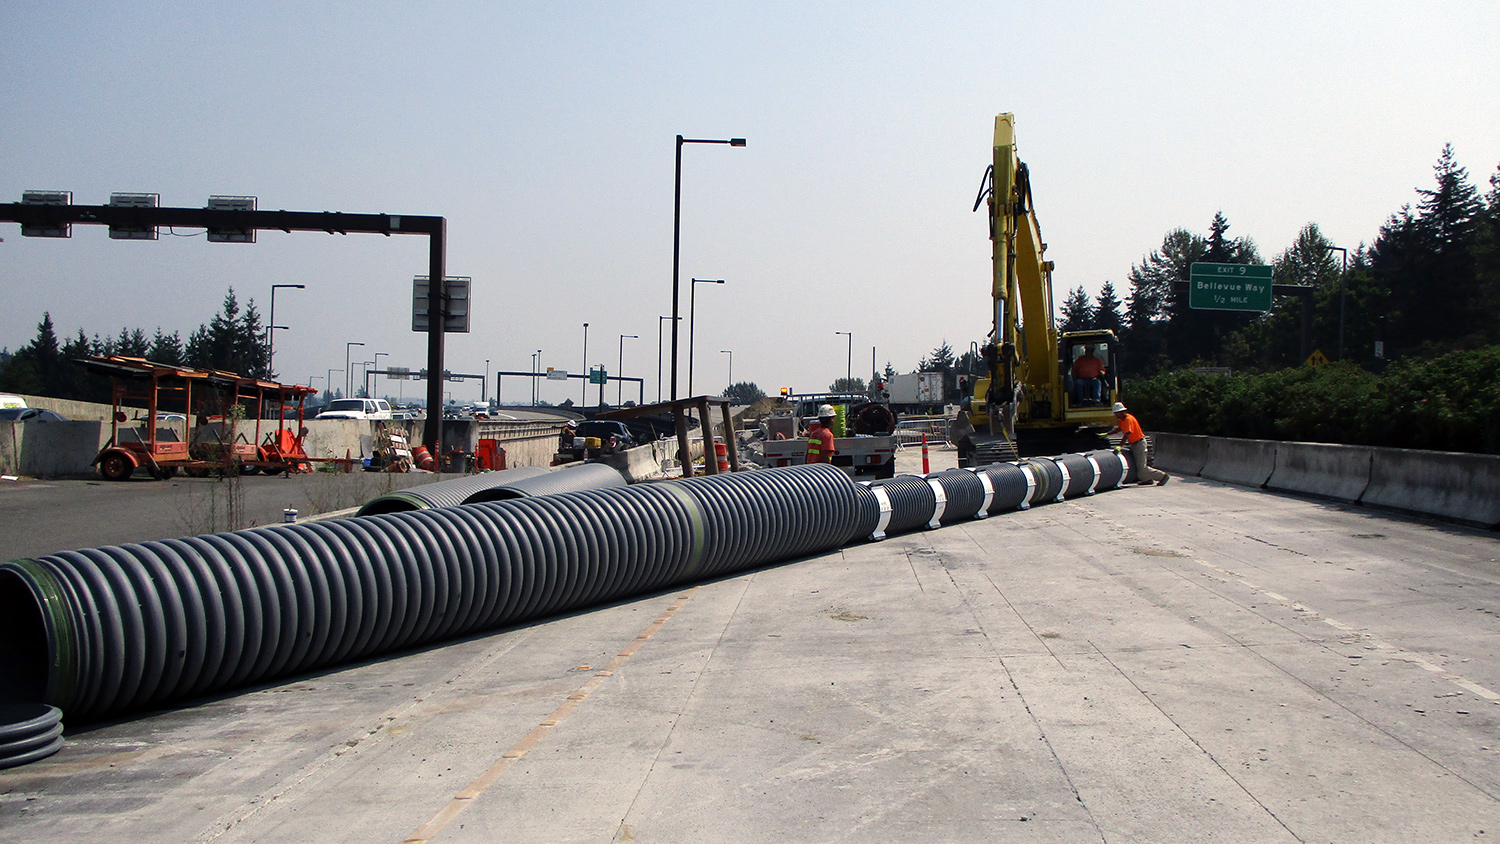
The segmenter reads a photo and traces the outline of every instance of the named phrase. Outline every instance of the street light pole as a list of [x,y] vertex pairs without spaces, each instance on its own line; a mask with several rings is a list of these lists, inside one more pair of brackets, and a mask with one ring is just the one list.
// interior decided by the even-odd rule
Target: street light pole
[[325,390],[329,395],[331,401],[332,398],[332,387],[331,374],[335,371],[345,374],[347,370],[339,369],[334,369],[330,368],[327,372],[327,376],[325,379]]
[[679,281],[682,151],[683,144],[717,144],[738,147],[746,147],[746,138],[733,138],[726,140],[698,139],[686,139],[680,134],[676,136],[674,200],[674,234],[672,290],[672,316],[674,323],[671,348],[672,353],[671,376],[672,387],[671,397],[674,402],[678,397],[677,387],[678,379],[678,353]]
[[589,322],[583,322],[583,356],[582,371],[584,375],[581,395],[580,410],[586,406],[586,394],[588,381],[587,374],[589,370],[587,362],[587,331],[589,326]]
[[732,387],[734,383],[732,376],[733,354],[733,350],[720,350],[720,353],[729,354],[728,383],[728,385]]
[[657,401],[659,404],[662,400],[662,355],[663,351],[662,328],[663,321],[670,319],[679,320],[681,317],[659,316],[658,335],[658,394]]
[[712,283],[721,285],[725,283],[723,279],[714,280],[691,278],[690,307],[690,332],[689,355],[688,395],[693,396],[694,341],[695,329],[695,297],[696,285],[700,283]]
[[623,381],[621,377],[623,373],[623,339],[639,339],[638,335],[621,335],[620,337],[620,351],[617,372],[617,406],[622,406]]
[[274,360],[274,330],[285,327],[275,325],[275,294],[277,289],[289,288],[296,289],[305,289],[305,284],[272,284],[271,288],[269,324],[267,330],[267,374],[270,379],[275,379]]
[[1339,251],[1341,255],[1340,288],[1339,328],[1338,339],[1338,360],[1342,361],[1344,357],[1345,305],[1345,296],[1347,265],[1347,249],[1329,245],[1327,251]]
[[485,372],[484,379],[482,382],[482,400],[488,407],[487,391],[487,387],[489,371],[490,359],[485,359]]
[[[380,367],[378,359],[382,356],[390,356],[390,353],[375,353],[373,362],[374,368],[378,373],[380,371]],[[378,384],[378,376],[376,382]]]
[[843,335],[848,337],[848,348],[846,366],[846,389],[850,388],[850,382],[852,382],[852,332],[837,331],[835,335]]
[[346,375],[346,384],[345,397],[352,391],[351,367],[350,358],[350,352],[353,346],[365,346],[366,344],[362,342],[350,342],[346,344],[346,366],[344,370],[340,370]]

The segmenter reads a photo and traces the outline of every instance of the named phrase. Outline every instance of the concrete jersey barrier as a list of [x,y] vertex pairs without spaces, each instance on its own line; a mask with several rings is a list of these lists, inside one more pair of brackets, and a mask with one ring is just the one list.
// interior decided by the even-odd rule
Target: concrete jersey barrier
[[1179,474],[1195,476],[1200,475],[1207,459],[1209,445],[1212,438],[1207,436],[1166,433],[1153,433],[1149,436],[1155,445],[1154,464],[1161,469]]
[[1198,474],[1208,479],[1465,523],[1500,530],[1500,456],[1332,444],[1247,440],[1163,433],[1151,435],[1158,445],[1157,467],[1184,475]]
[[1369,484],[1371,475],[1371,463],[1375,451],[1374,447],[1294,442],[1276,443],[1274,470],[1264,486],[1270,490],[1302,494],[1348,502],[1359,502]]
[[1500,456],[1398,449],[1373,449],[1369,483],[1360,500],[1361,504],[1450,519],[1490,528],[1500,527]]
[[1272,441],[1217,438],[1210,439],[1204,464],[1199,474],[1204,478],[1259,488],[1264,486],[1274,470],[1278,443]]

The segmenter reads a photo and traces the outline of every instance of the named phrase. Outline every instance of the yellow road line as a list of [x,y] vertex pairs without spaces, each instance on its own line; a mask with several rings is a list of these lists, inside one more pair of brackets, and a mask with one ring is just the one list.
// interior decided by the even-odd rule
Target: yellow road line
[[694,586],[682,595],[649,625],[625,648],[602,669],[597,672],[576,691],[568,696],[551,714],[506,752],[490,767],[461,790],[438,812],[409,836],[402,844],[424,844],[441,831],[490,787],[518,760],[539,744],[544,737],[577,709],[586,698],[638,651],[643,644],[654,636],[690,598],[699,587]]

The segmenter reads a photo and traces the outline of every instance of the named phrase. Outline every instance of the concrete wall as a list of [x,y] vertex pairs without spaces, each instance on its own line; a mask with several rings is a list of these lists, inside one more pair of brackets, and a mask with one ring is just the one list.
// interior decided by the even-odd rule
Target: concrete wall
[[1158,445],[1157,466],[1168,471],[1271,490],[1305,495],[1500,529],[1500,456],[1324,444],[1231,439],[1159,433],[1152,435]]
[[89,476],[95,473],[91,463],[109,438],[109,424],[96,421],[45,422],[6,422],[0,422],[0,473],[45,478]]

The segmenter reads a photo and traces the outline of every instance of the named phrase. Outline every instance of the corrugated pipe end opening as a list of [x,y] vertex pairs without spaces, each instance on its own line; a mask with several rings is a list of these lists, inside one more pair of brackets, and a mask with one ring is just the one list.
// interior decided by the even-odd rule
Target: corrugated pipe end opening
[[392,496],[381,496],[367,503],[355,515],[359,517],[404,512],[408,512],[425,509],[425,505],[409,499]]
[[0,644],[0,704],[41,703],[44,699],[48,682],[49,643],[41,607],[36,596],[23,577],[13,570],[0,569]]
[[525,491],[507,488],[493,488],[478,492],[464,501],[465,504],[472,504],[515,499],[529,497]]

